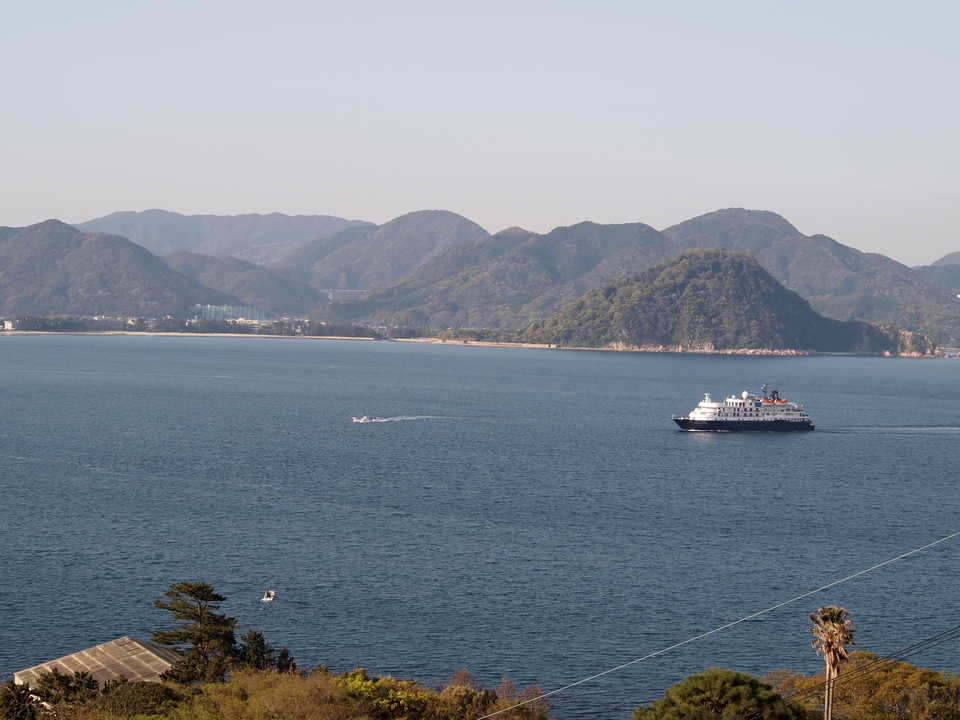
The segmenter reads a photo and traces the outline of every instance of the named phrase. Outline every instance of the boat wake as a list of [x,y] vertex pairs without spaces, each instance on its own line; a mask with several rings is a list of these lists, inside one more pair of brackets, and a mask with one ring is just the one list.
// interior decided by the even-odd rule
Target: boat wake
[[407,415],[402,416],[386,417],[369,417],[367,416],[353,417],[353,423],[375,423],[398,422],[437,419],[445,419],[444,416]]
[[873,427],[833,429],[824,430],[825,433],[834,434],[871,434],[910,435],[930,434],[937,435],[956,435],[960,434],[960,427],[944,426],[898,426],[884,427]]

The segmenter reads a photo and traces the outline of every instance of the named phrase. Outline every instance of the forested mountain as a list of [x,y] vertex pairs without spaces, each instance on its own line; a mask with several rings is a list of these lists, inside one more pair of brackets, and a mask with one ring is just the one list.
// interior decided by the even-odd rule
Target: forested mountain
[[455,327],[519,328],[537,317],[545,317],[588,290],[675,255],[673,244],[654,229],[644,224],[602,225],[586,222],[542,235],[516,228],[451,248],[406,274],[375,288],[361,300],[329,304],[315,313],[318,318],[342,321],[347,320],[386,325],[409,325],[438,328]]
[[589,348],[618,347],[682,348],[696,350],[761,349],[785,349],[805,351],[881,353],[930,352],[931,346],[925,338],[893,330],[885,331],[862,322],[843,322],[818,315],[800,295],[786,288],[749,255],[723,249],[688,250],[673,259],[590,292],[545,321],[533,323],[522,335],[523,341]]
[[185,276],[210,288],[235,296],[245,305],[253,306],[272,317],[290,316],[303,317],[327,301],[327,296],[305,283],[284,277],[265,267],[232,257],[220,258],[202,254],[177,251],[161,257],[162,261]]
[[[864,253],[821,235],[806,237],[782,217],[770,212],[727,209],[695,218],[660,232],[639,224],[605,226],[585,222],[541,235],[513,229],[452,249],[424,263],[411,272],[373,288],[365,297],[328,305],[319,310],[316,317],[388,325],[412,325],[430,327],[518,328],[533,320],[546,317],[587,290],[640,271],[690,248],[726,248],[751,254],[778,280],[810,301],[816,311],[840,320],[860,320],[918,331],[945,342],[960,337],[960,303],[951,292],[923,274],[881,255]],[[626,240],[638,228],[644,228],[642,238]]]
[[432,210],[409,213],[379,226],[368,225],[344,230],[329,238],[314,241],[303,246],[271,267],[287,277],[305,282],[320,290],[348,290],[367,289],[409,271],[448,247],[488,236],[487,232],[477,224],[452,212]]
[[[281,248],[297,248],[269,268],[177,255],[167,259],[195,280],[187,286],[183,275],[165,275],[127,246],[102,262],[87,257],[106,240],[71,258],[71,264],[86,258],[90,273],[68,274],[68,264],[39,260],[42,272],[25,258],[40,236],[53,232],[46,223],[26,229],[0,228],[0,241],[6,249],[18,235],[27,255],[10,254],[2,270],[7,315],[15,308],[49,308],[51,313],[129,309],[139,317],[180,306],[191,297],[204,304],[250,304],[276,315],[298,315],[312,311],[312,320],[394,326],[516,329],[551,315],[589,290],[642,271],[691,248],[724,248],[750,254],[779,281],[808,300],[818,313],[840,320],[859,320],[921,332],[945,344],[955,344],[960,337],[960,254],[950,254],[929,267],[912,269],[881,255],[861,252],[822,235],[806,236],[773,212],[727,209],[694,218],[659,232],[644,224],[600,225],[589,221],[539,234],[513,227],[491,236],[476,223],[447,211],[422,211],[406,214],[380,226],[324,216],[247,215],[234,217],[185,216],[158,210],[110,215],[81,227],[111,227],[159,251],[184,250],[208,256],[261,254],[272,256]],[[326,304],[318,291],[354,292],[362,298]],[[115,286],[121,277],[152,278]],[[205,285],[241,298],[222,299]],[[78,249],[57,249],[64,257]]]
[[948,292],[954,295],[960,295],[960,264],[951,264],[937,265],[935,264],[930,266],[922,266],[914,268],[916,272],[938,285]]
[[278,261],[305,243],[335,234],[344,228],[368,224],[364,222],[323,215],[291,216],[278,213],[231,216],[199,215],[186,216],[178,213],[155,209],[141,212],[119,212],[75,225],[79,230],[92,233],[101,232],[119,235],[145,247],[156,255],[162,255],[181,250],[221,257],[232,256],[265,265]]
[[233,296],[210,289],[176,272],[143,247],[124,238],[106,234],[87,234],[56,220],[50,220],[30,227],[0,230],[0,248],[0,314],[8,317],[19,315],[108,315],[155,317],[169,314],[182,317],[195,315],[193,306],[199,304],[241,304]]
[[932,266],[955,265],[960,265],[960,250],[949,254],[932,263]]
[[942,341],[960,337],[960,303],[953,294],[922,274],[883,255],[862,252],[822,235],[804,236],[785,220],[774,213],[739,209],[727,209],[704,215],[666,229],[662,232],[681,248],[707,248],[722,247],[751,254],[778,280],[810,301],[812,307],[823,315],[842,320],[860,320],[876,324],[891,325],[921,332]]

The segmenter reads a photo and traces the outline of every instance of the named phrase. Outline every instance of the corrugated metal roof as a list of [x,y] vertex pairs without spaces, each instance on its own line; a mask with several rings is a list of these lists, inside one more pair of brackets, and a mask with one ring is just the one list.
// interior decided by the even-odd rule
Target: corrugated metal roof
[[169,648],[133,639],[129,637],[122,638],[14,673],[15,683],[29,684],[43,674],[49,672],[55,667],[63,674],[85,671],[91,674],[101,685],[108,680],[115,680],[122,675],[130,682],[142,681],[159,682],[159,676],[182,657]]

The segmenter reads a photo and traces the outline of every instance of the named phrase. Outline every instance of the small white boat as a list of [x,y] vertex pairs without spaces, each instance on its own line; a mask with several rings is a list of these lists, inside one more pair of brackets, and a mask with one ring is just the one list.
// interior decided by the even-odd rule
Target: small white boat
[[275,591],[270,588],[268,588],[264,593],[260,601],[266,603],[273,601],[275,596]]
[[368,423],[374,421],[366,415],[363,415],[359,417],[354,416],[352,419],[354,423]]

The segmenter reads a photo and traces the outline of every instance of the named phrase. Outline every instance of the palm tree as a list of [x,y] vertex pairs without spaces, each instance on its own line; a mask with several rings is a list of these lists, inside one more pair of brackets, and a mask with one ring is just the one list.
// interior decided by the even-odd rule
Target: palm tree
[[852,622],[847,619],[850,614],[845,608],[834,606],[823,606],[815,613],[810,613],[809,618],[815,625],[808,630],[816,637],[811,644],[819,654],[823,654],[826,665],[826,679],[824,697],[824,720],[832,720],[834,689],[834,682],[840,671],[841,665],[848,657],[845,645],[854,645],[853,637],[856,631],[852,626]]

